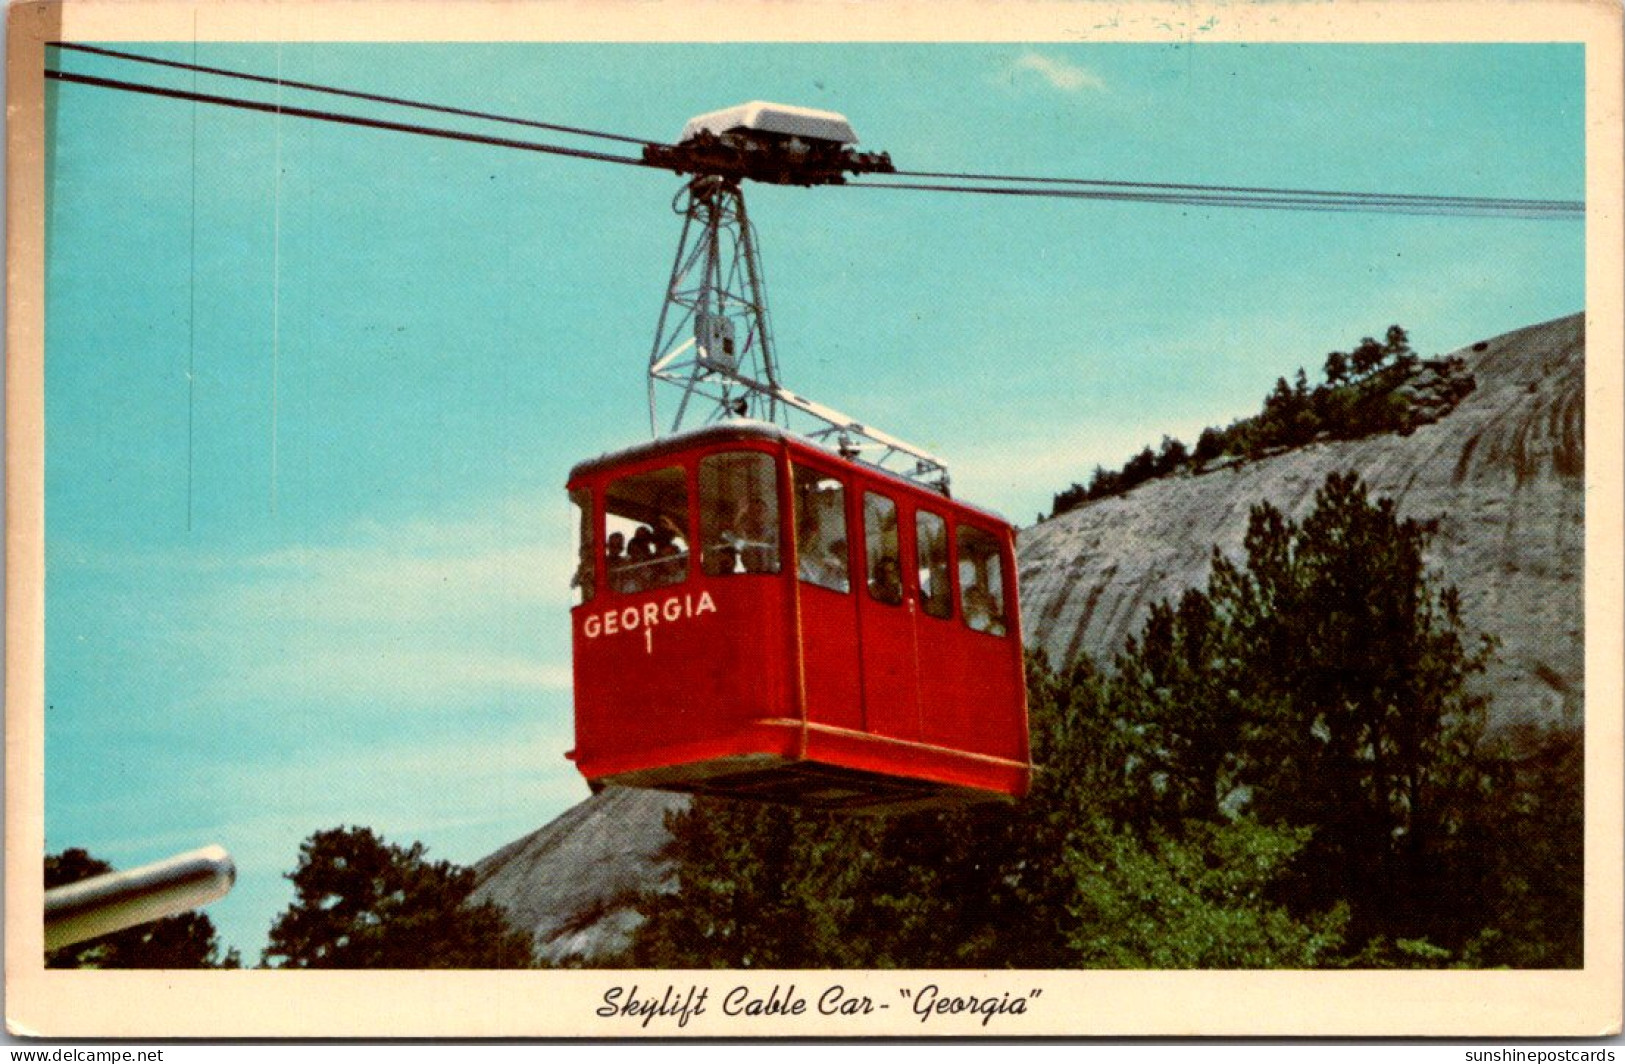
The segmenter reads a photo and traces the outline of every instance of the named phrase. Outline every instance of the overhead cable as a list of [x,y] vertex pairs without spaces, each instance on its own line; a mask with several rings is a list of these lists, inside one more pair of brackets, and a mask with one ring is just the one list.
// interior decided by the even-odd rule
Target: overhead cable
[[1134,181],[1044,176],[1025,176],[918,171],[894,171],[895,177],[958,181],[992,181],[1021,184],[1035,184],[1135,190],[1256,195],[1313,197],[1319,199],[1426,203],[1455,206],[1485,206],[1497,209],[1513,206],[1583,211],[1583,203],[1576,201],[1560,201],[1491,197],[1351,191]]
[[658,143],[649,140],[573,126],[463,108],[440,105],[388,95],[371,93],[314,83],[261,75],[187,62],[163,59],[97,46],[67,42],[49,42],[47,46],[62,50],[96,55],[126,61],[231,78],[252,82],[386,104],[438,113],[641,145]]
[[1218,192],[1132,190],[1125,188],[1036,188],[1004,186],[937,184],[866,180],[838,186],[843,188],[944,192],[961,194],[1135,202],[1186,206],[1344,213],[1377,213],[1434,216],[1523,218],[1533,220],[1570,220],[1584,217],[1584,204],[1559,201],[1503,201],[1439,198],[1435,201],[1419,201],[1376,194],[1355,198],[1309,194],[1260,195]]
[[140,84],[48,69],[44,74],[48,79],[271,114],[283,115],[356,126],[591,160],[645,168],[650,168],[642,159],[541,143],[339,113]]

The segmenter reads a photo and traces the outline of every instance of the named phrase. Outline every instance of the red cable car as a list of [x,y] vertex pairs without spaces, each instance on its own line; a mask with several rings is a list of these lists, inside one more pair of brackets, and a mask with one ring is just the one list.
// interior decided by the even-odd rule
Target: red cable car
[[[568,482],[580,529],[572,628],[577,745],[569,755],[594,788],[612,784],[759,798],[841,810],[890,811],[1023,796],[1031,777],[1011,526],[998,516],[948,499],[946,465],[927,452],[781,387],[755,240],[740,185],[745,180],[808,186],[841,183],[844,173],[891,172],[889,156],[853,150],[856,137],[842,114],[755,101],[694,118],[677,145],[646,147],[645,163],[694,176],[673,208],[685,218],[649,362],[650,425],[658,434],[662,393],[676,403],[669,436],[576,466]],[[716,425],[682,432],[683,418],[707,409]],[[789,431],[793,418],[811,427],[805,436]]]
[[775,425],[740,421],[684,432],[579,464],[568,480],[581,538],[573,622],[576,746],[570,755],[589,782],[760,798],[841,810],[890,811],[1025,795],[1031,778],[1012,527],[1001,518],[879,469],[845,459]]

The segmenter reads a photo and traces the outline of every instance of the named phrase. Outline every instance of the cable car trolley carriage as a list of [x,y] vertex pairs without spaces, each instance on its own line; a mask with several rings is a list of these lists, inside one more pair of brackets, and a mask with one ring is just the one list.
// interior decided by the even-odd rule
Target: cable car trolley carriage
[[580,532],[572,626],[577,745],[570,755],[589,782],[767,799],[852,811],[893,811],[1025,795],[1031,776],[1011,525],[1001,518],[891,473],[836,455],[774,424],[734,421],[674,435],[579,464],[568,480]]
[[[757,247],[741,188],[743,180],[802,186],[841,184],[847,173],[891,172],[889,156],[857,151],[851,125],[837,113],[755,101],[694,118],[674,146],[646,146],[644,162],[691,176],[673,207],[685,218],[648,362],[649,414],[655,441],[577,465],[567,485],[580,519],[573,634],[577,766],[594,787],[613,784],[757,798],[841,810],[890,811],[1023,796],[1031,776],[1011,526],[997,516],[950,500],[946,465],[929,453],[781,386]],[[709,427],[683,430],[684,416],[708,416]],[[674,413],[662,438],[662,395]]]

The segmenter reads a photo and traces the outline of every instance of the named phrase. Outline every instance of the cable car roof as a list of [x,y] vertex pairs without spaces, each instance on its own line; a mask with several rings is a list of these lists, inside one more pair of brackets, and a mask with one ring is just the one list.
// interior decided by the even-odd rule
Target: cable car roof
[[833,112],[762,101],[752,101],[746,103],[697,116],[687,121],[679,141],[688,141],[703,131],[717,135],[738,130],[772,133],[844,144],[857,143],[856,135],[846,116]]
[[775,424],[749,419],[734,419],[726,422],[678,432],[581,461],[570,470],[568,481],[573,484],[579,478],[650,458],[685,451],[695,446],[740,441],[787,443],[809,449],[824,457],[843,463],[867,476],[899,485],[926,496],[941,499],[958,510],[971,513],[1014,529],[1013,524],[997,512],[942,495],[921,484],[888,470],[866,463],[846,459],[809,439]]

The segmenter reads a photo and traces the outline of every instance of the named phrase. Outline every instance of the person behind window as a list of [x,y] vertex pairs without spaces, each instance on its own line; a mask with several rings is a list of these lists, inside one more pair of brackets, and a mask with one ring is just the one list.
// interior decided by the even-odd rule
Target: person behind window
[[659,586],[676,582],[682,579],[684,554],[677,544],[677,534],[669,517],[663,517],[660,529],[652,534],[653,553],[649,569],[648,586]]
[[629,560],[627,556],[625,536],[620,532],[612,532],[607,536],[605,552],[606,570],[609,587],[618,592],[626,592],[628,576],[626,570]]
[[658,529],[653,534],[656,547],[663,541],[673,544],[676,551],[686,551],[686,536],[682,527],[676,519],[670,514],[661,514],[658,520]]
[[654,555],[654,543],[652,530],[647,525],[640,525],[635,531],[627,548],[628,563],[635,565],[646,562],[652,559]]
[[848,570],[848,547],[846,539],[840,538],[829,544],[824,555],[824,564],[830,581],[827,585],[843,592],[849,591]]
[[902,593],[900,567],[897,558],[888,555],[880,557],[875,563],[873,574],[870,580],[870,593],[875,600],[890,605],[899,605],[902,600]]
[[817,582],[815,576],[821,569],[820,551],[821,531],[819,518],[815,511],[809,509],[802,512],[797,528],[796,540],[798,576],[805,581]]
[[1002,636],[1005,630],[1003,620],[999,615],[998,604],[988,589],[979,584],[966,589],[964,599],[964,611],[966,623],[972,630]]
[[799,558],[799,575],[802,580],[827,588],[844,592],[849,589],[847,570],[847,544],[844,538],[820,546],[817,536],[817,526],[815,522],[812,527],[813,535],[806,538],[807,549]]
[[620,568],[620,576],[611,582],[615,590],[621,593],[635,593],[651,587],[651,564],[655,561],[653,533],[648,526],[640,525],[634,532],[626,547],[625,558]]
[[732,542],[724,541],[720,546],[706,553],[705,562],[708,568],[708,575],[729,575],[744,571],[739,548]]
[[740,501],[730,524],[730,530],[723,535],[736,554],[745,573],[770,573],[778,570],[776,522],[773,515],[759,495],[753,494]]

